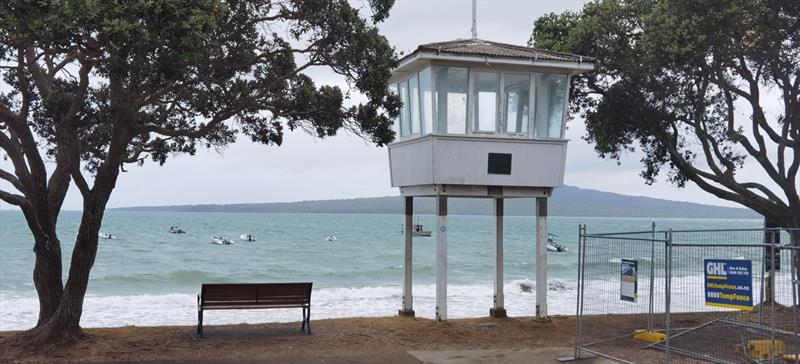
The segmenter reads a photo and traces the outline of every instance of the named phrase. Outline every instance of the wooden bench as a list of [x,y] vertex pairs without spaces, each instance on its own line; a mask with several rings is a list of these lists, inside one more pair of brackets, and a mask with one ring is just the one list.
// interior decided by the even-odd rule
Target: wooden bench
[[303,317],[301,330],[311,335],[310,322],[310,300],[312,288],[312,282],[303,283],[255,283],[233,284],[203,284],[198,299],[198,314],[197,337],[203,337],[203,310],[292,308],[303,308]]

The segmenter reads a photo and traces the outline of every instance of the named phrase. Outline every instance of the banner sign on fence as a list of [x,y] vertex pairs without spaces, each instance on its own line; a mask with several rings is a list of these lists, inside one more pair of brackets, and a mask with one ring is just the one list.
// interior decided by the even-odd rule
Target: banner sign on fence
[[752,261],[748,260],[710,259],[704,259],[705,282],[705,305],[708,306],[731,308],[748,311],[753,310],[752,269]]
[[637,282],[638,262],[634,260],[621,259],[621,276],[620,299],[624,301],[632,302],[636,302],[637,294]]

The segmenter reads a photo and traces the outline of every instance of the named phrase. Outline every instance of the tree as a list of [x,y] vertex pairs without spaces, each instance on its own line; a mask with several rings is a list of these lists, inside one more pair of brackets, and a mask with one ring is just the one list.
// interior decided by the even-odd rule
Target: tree
[[[0,4],[0,146],[3,156],[0,177],[11,190],[0,191],[0,199],[21,209],[34,238],[35,267],[33,277],[40,304],[38,324],[24,335],[27,342],[49,343],[77,337],[81,332],[79,324],[90,271],[97,253],[98,235],[107,203],[125,164],[142,164],[148,159],[163,165],[169,156],[182,153],[194,154],[198,147],[218,147],[233,142],[240,133],[259,143],[281,145],[284,129],[301,129],[320,137],[333,136],[342,128],[381,145],[392,141],[391,118],[398,116],[399,100],[386,92],[390,71],[397,61],[393,49],[374,25],[386,18],[394,0],[370,0],[372,20],[365,19],[344,0],[158,0],[108,1],[78,0],[48,1],[14,0]],[[56,226],[60,209],[72,181],[83,198],[83,211],[66,282],[62,283],[62,256]],[[316,85],[304,71],[312,67],[325,67],[342,76],[367,99],[363,103],[346,107],[348,95],[338,87]],[[53,162],[50,171],[45,166],[45,161]]]
[[[571,87],[571,111],[585,117],[589,142],[593,142],[600,156],[619,160],[621,154],[638,149],[643,153],[641,176],[651,185],[662,173],[680,188],[690,181],[716,197],[742,204],[783,227],[800,229],[800,201],[797,175],[800,168],[800,2],[793,0],[683,0],[669,1],[647,0],[588,2],[581,11],[547,15],[536,20],[530,45],[553,50],[596,56],[595,71],[573,77]],[[740,173],[746,159],[752,159],[768,179],[768,184],[743,178]]]

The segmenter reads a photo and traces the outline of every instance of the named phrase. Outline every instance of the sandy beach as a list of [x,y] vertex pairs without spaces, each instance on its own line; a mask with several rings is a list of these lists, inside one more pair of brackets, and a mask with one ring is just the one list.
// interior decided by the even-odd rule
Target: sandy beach
[[96,328],[85,329],[86,338],[75,345],[64,347],[51,347],[37,351],[9,344],[16,332],[0,332],[0,362],[79,362],[195,360],[216,361],[221,360],[301,363],[306,362],[352,362],[346,358],[356,358],[360,362],[384,362],[413,363],[417,361],[407,355],[407,351],[497,349],[512,350],[526,350],[544,348],[566,348],[574,344],[575,322],[573,317],[553,317],[550,322],[539,322],[529,317],[501,319],[481,318],[452,320],[445,323],[438,323],[428,319],[394,317],[312,320],[313,334],[309,336],[299,333],[299,323],[275,323],[210,326],[205,327],[205,339],[193,339],[194,326]]

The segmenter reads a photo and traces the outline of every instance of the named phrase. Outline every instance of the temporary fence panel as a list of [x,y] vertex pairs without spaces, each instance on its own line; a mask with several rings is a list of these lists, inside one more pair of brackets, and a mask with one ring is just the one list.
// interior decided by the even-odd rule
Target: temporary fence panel
[[744,363],[800,362],[793,354],[800,354],[800,335],[798,331],[798,294],[797,271],[798,248],[790,245],[790,233],[800,235],[797,230],[752,230],[650,231],[604,234],[591,234],[584,225],[580,228],[576,343],[576,358],[592,354],[623,362],[690,362]]

